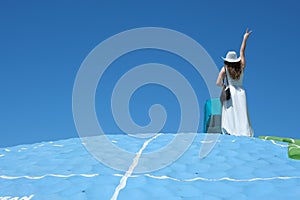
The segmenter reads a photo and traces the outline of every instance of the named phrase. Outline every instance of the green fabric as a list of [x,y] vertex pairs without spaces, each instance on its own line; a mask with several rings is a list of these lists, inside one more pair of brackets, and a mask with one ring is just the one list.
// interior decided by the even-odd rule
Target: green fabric
[[300,145],[292,144],[290,143],[288,147],[288,154],[289,158],[300,160]]
[[300,160],[300,141],[299,139],[285,138],[273,136],[259,136],[260,139],[271,140],[279,141],[283,142],[287,142],[288,144],[288,157],[292,159],[295,159]]

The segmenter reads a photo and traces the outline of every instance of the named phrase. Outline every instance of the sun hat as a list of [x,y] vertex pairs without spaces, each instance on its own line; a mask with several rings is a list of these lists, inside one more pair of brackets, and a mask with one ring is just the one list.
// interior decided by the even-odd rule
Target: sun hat
[[235,51],[228,51],[228,53],[227,53],[225,58],[223,57],[221,58],[225,61],[230,62],[238,62],[242,59],[239,57],[237,57],[237,55]]

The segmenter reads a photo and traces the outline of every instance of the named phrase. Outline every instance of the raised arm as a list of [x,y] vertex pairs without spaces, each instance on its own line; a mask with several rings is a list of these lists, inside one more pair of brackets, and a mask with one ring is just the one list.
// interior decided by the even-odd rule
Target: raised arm
[[249,29],[247,28],[245,33],[243,37],[243,39],[240,50],[241,64],[243,68],[246,66],[245,56],[245,52],[246,44],[248,38],[252,32],[251,30],[247,30]]

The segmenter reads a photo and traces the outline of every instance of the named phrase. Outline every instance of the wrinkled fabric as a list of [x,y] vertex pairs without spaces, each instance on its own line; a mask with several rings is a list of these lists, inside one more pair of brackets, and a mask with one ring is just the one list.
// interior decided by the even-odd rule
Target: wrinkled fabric
[[246,98],[246,93],[243,87],[243,71],[242,73],[239,80],[235,80],[230,77],[229,73],[227,73],[228,81],[231,94],[231,99],[228,100],[223,103],[222,110],[222,123],[221,127],[223,135],[224,134],[228,134],[238,136],[248,136],[252,137],[254,134],[251,124],[248,112],[248,110]]

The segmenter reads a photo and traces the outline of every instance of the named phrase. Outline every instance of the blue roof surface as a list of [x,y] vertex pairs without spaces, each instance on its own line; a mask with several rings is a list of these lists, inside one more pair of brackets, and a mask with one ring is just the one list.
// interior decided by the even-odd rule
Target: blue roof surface
[[[208,156],[202,159],[199,158],[199,150],[204,140],[205,134],[197,134],[193,143],[187,151],[177,160],[165,168],[147,173],[128,173],[115,170],[102,164],[87,151],[79,138],[10,147],[0,149],[0,199],[113,199],[217,199],[271,199],[300,198],[300,161],[289,159],[287,153],[287,144],[278,142],[263,140],[256,138],[238,137],[221,134],[215,146]],[[129,151],[138,152],[141,148],[145,140],[131,138],[126,135],[108,135],[111,142]],[[161,134],[160,136],[149,142],[142,153],[151,152],[164,145],[173,138],[174,134]]]

